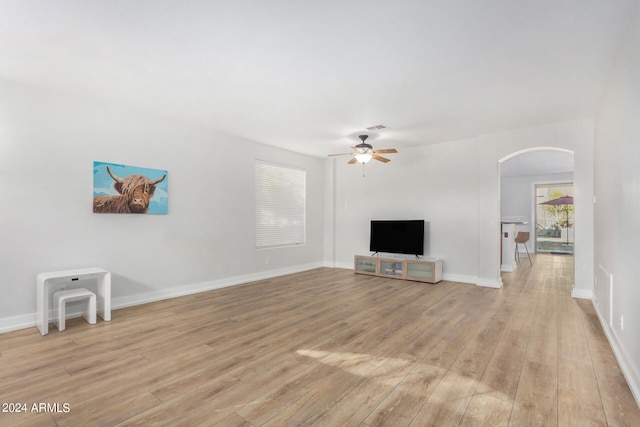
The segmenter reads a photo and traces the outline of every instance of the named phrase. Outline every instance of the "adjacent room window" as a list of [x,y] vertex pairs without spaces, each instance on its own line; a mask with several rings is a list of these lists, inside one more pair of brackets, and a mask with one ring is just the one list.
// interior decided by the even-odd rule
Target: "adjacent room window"
[[306,171],[302,169],[256,160],[255,167],[256,209],[256,248],[265,248],[282,246],[301,245],[305,243],[305,223]]
[[573,203],[574,187],[572,182],[567,183],[535,184],[536,202],[536,252],[542,252],[572,254],[574,250],[574,207]]

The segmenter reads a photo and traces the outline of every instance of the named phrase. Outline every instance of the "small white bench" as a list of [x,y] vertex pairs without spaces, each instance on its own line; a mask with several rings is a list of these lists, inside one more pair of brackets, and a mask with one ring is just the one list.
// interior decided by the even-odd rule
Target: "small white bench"
[[96,324],[96,295],[92,292],[85,288],[77,288],[73,289],[63,290],[54,293],[53,300],[54,312],[57,313],[57,327],[59,331],[65,330],[66,310],[66,303],[77,301],[86,300],[84,316],[88,323],[92,324]]

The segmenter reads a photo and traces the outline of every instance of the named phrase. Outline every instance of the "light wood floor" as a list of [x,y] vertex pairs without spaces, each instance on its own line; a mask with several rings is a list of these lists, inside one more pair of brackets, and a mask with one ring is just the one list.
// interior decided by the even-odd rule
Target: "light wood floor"
[[[270,280],[114,311],[111,322],[89,325],[81,319],[68,320],[64,333],[52,327],[49,335],[41,337],[36,327],[0,335],[0,403],[27,403],[27,413],[0,413],[1,426],[113,426],[117,425],[326,426],[533,426],[640,425],[640,412],[619,369],[590,301],[571,299],[572,259],[568,256],[538,255],[532,268],[525,259],[514,273],[504,275],[504,288],[497,290],[450,282],[435,285],[358,275],[349,270],[320,269]],[[34,403],[59,404],[58,412],[30,412]]]

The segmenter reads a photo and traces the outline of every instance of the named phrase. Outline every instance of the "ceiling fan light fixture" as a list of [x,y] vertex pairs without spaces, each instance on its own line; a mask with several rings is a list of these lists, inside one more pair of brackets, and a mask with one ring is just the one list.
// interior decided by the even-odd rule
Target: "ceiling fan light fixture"
[[352,154],[352,158],[346,163],[351,164],[359,163],[363,165],[363,177],[364,175],[364,165],[372,159],[385,163],[391,160],[378,154],[391,153],[397,153],[397,149],[382,149],[374,150],[371,144],[365,143],[369,136],[365,134],[357,136],[361,141],[361,143],[351,147],[355,152],[351,153],[329,154],[329,156],[340,156],[350,154]]
[[370,153],[358,153],[360,154],[356,154],[355,157],[356,158],[358,162],[363,164],[368,162],[371,160],[372,156]]

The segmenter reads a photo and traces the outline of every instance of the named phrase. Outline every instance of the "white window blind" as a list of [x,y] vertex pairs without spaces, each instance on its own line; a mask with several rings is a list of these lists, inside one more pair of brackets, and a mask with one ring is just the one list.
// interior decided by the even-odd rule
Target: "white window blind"
[[255,167],[256,211],[256,248],[264,248],[281,246],[300,245],[305,243],[306,179],[306,171],[299,169],[256,160]]

